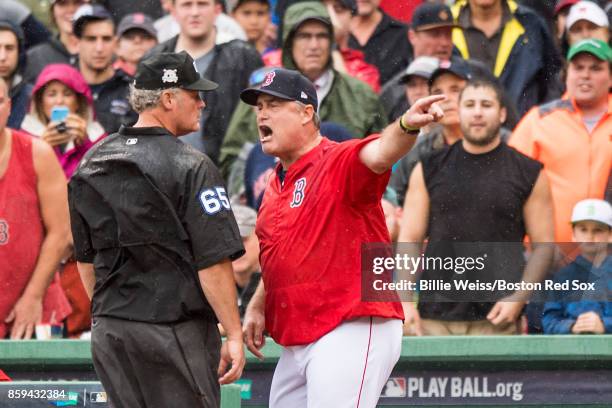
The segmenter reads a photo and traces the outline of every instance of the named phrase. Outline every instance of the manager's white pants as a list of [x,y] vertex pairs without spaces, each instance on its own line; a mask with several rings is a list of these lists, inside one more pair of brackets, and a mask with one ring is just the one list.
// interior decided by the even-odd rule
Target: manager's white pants
[[270,408],[375,408],[381,391],[399,358],[401,350],[402,334],[402,320],[366,317],[345,322],[318,340],[308,345],[284,347],[273,377],[270,394]]

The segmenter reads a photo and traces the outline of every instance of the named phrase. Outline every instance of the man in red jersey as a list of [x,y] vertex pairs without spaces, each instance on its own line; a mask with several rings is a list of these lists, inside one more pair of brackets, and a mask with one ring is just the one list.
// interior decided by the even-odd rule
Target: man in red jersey
[[41,322],[52,323],[62,322],[72,310],[62,290],[57,273],[61,260],[68,255],[71,242],[65,177],[53,150],[47,143],[21,132],[6,127],[7,119],[11,109],[11,103],[6,82],[0,78],[0,340],[8,335],[13,339],[31,339],[36,325]]
[[[318,103],[314,85],[297,71],[277,69],[268,73],[261,85],[241,92],[241,100],[256,107],[259,136],[264,152],[279,158],[280,162],[268,182],[256,227],[261,249],[260,259],[263,278],[247,310],[243,328],[248,348],[261,359],[264,326],[276,342],[284,346],[271,386],[269,407],[375,407],[382,389],[399,357],[401,347],[403,311],[399,302],[365,302],[361,300],[361,243],[390,241],[380,202],[388,181],[391,166],[413,146],[419,128],[442,117],[442,111],[434,103],[446,97],[439,95],[420,99],[397,121],[386,128],[381,134],[337,144],[322,137],[319,132]],[[329,384],[334,384],[334,392],[329,392]]]

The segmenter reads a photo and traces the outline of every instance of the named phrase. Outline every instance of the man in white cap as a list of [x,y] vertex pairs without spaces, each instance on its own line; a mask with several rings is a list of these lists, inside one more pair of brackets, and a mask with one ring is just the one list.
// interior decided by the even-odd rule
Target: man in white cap
[[573,240],[579,244],[580,254],[573,262],[558,272],[555,277],[555,283],[572,282],[572,289],[579,282],[586,288],[588,282],[593,286],[590,290],[566,292],[561,297],[546,303],[542,321],[544,332],[548,334],[597,334],[612,333],[612,303],[609,298],[608,282],[612,279],[612,258],[609,254],[609,248],[612,241],[612,207],[609,202],[598,199],[588,199],[578,202],[574,207],[571,218]]
[[570,47],[581,40],[592,38],[597,39],[608,43],[610,37],[609,28],[609,20],[604,10],[594,2],[590,1],[580,1],[572,6],[569,12],[566,22],[567,39]]

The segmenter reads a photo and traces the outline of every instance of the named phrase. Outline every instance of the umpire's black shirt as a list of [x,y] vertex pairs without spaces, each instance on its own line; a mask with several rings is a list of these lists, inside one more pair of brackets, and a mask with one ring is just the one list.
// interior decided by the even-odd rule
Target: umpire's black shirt
[[69,184],[69,203],[76,258],[79,262],[94,264],[96,282],[92,302],[92,316],[105,316],[154,323],[170,323],[197,317],[215,320],[215,316],[204,296],[199,283],[197,271],[211,266],[226,258],[235,259],[244,253],[241,237],[231,209],[222,178],[210,159],[190,146],[179,141],[164,128],[136,128],[122,127],[119,132],[108,137],[93,147],[84,157]]

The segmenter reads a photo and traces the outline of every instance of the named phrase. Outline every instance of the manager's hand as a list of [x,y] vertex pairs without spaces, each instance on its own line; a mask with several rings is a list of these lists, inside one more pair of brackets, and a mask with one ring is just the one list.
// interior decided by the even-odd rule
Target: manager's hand
[[439,95],[432,95],[418,99],[401,117],[403,124],[411,128],[420,128],[438,121],[444,117],[444,113],[442,109],[437,103],[446,100],[446,95]]
[[244,340],[249,351],[254,355],[261,360],[264,360],[264,355],[259,350],[264,346],[265,342],[264,330],[265,328],[265,315],[263,309],[258,307],[254,307],[252,303],[248,306],[244,317],[243,326],[243,330]]

